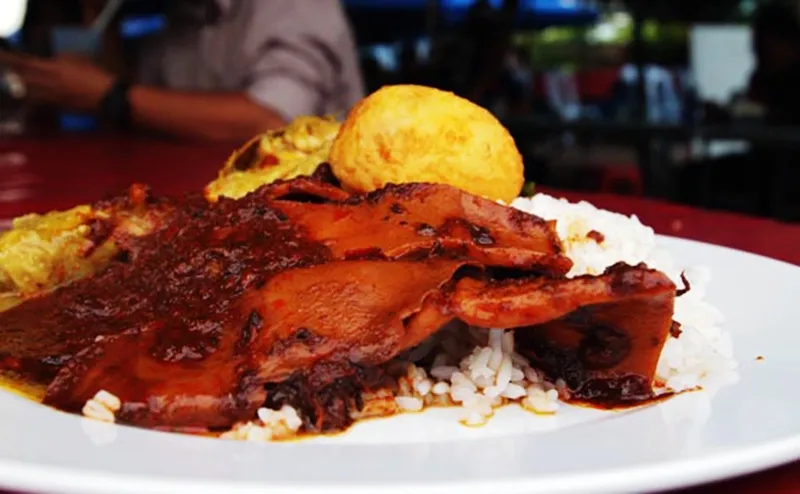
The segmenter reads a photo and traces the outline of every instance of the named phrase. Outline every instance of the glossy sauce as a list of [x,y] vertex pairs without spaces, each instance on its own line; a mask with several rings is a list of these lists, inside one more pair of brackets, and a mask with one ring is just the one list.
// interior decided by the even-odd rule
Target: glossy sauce
[[696,391],[694,390],[687,390],[679,393],[671,392],[653,396],[649,398],[641,398],[637,400],[617,400],[595,401],[595,402],[577,399],[572,399],[566,400],[566,403],[572,406],[607,411],[626,411],[628,410],[642,408],[661,403],[679,394],[689,391]]
[[[326,337],[353,343],[360,352],[386,358],[402,348],[385,347],[362,337],[376,330],[369,320],[352,319],[357,325],[328,324],[332,328],[364,328],[357,332],[309,330],[305,323],[322,319],[295,317],[295,309],[267,305],[262,288],[284,305],[301,299],[298,294],[315,294],[320,312],[335,306],[334,291],[311,290],[320,280],[377,288],[390,267],[396,271],[385,294],[370,306],[373,313],[397,309],[381,305],[429,282],[438,291],[458,267],[451,261],[409,264],[329,263],[369,246],[400,255],[407,246],[421,245],[420,238],[442,236],[454,245],[452,255],[463,256],[461,245],[468,245],[467,253],[506,267],[539,265],[542,252],[554,257],[559,250],[553,230],[542,220],[464,199],[461,192],[424,186],[392,187],[359,199],[358,203],[325,204],[324,195],[314,196],[292,182],[279,202],[268,187],[236,201],[223,198],[211,207],[198,197],[176,209],[158,231],[129,246],[127,255],[102,273],[0,314],[0,366],[34,375],[36,383],[50,383],[45,403],[76,414],[99,388],[117,395],[124,403],[117,420],[146,427],[225,426],[251,416],[260,404],[276,409],[287,403],[302,413],[309,431],[329,432],[348,428],[350,402],[360,403],[360,390],[369,376],[356,376],[351,362],[328,355],[320,362],[313,361]],[[670,320],[675,285],[662,283],[657,275],[622,267],[607,272],[613,303],[523,333],[553,333],[554,351],[569,350],[565,362],[553,351],[533,349],[552,377],[564,377],[578,398],[606,401],[620,394],[626,402],[652,396],[646,377],[658,356]],[[261,359],[273,358],[273,374],[284,380],[274,387],[263,383],[278,382],[254,373]],[[266,336],[265,314],[287,326],[275,342]],[[589,388],[588,383],[610,375],[634,376],[632,384],[614,377],[612,386]],[[651,339],[629,327],[621,327],[635,312],[638,324],[654,330]],[[43,387],[18,386],[18,379],[12,387],[26,395],[41,398]],[[426,201],[443,195],[442,210],[428,211]],[[174,398],[175,408],[151,407],[151,403]],[[442,256],[441,249],[425,247],[426,259]],[[80,352],[82,358],[65,372],[58,372]],[[193,403],[180,400],[184,396],[214,397]],[[653,292],[642,300],[626,296],[644,290]],[[557,274],[564,275],[572,264],[557,263]],[[399,226],[402,215],[415,230]],[[254,340],[266,346],[249,353]],[[402,341],[388,333],[384,342]],[[491,246],[494,258],[479,250]],[[400,280],[410,286],[397,292]],[[285,378],[290,372],[298,375],[297,381]],[[294,275],[274,278],[291,270]],[[428,324],[431,333],[440,325]]]
[[46,390],[46,386],[29,381],[18,375],[9,371],[0,371],[0,390],[4,390],[21,397],[29,399],[38,403],[42,401]]

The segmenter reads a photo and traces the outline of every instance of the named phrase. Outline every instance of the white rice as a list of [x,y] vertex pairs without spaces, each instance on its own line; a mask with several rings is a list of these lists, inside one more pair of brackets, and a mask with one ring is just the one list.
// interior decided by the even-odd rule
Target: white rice
[[273,410],[266,408],[260,408],[257,413],[258,420],[238,424],[231,430],[221,435],[223,439],[243,440],[261,442],[271,441],[291,438],[298,433],[302,425],[302,420],[297,412],[293,407],[286,405],[279,410]]
[[120,399],[116,396],[104,390],[100,390],[89,400],[85,404],[81,412],[85,417],[104,422],[115,422],[115,413],[120,410],[122,404]]
[[[668,252],[658,246],[654,231],[635,218],[598,209],[586,202],[575,203],[538,193],[532,198],[518,198],[510,206],[549,220],[557,220],[557,231],[564,244],[566,255],[575,263],[568,276],[601,274],[606,268],[619,262],[635,265],[643,263],[666,274],[681,288],[681,272],[691,284],[691,291],[676,299],[674,319],[680,323],[682,332],[679,338],[669,337],[656,370],[657,391],[681,391],[695,388],[718,376],[731,373],[736,367],[729,335],[721,329],[722,313],[703,300],[711,276],[708,269],[700,266],[676,266]],[[568,389],[563,381],[551,383],[523,357],[515,352],[513,331],[472,328],[467,332],[446,327],[433,338],[406,355],[408,362],[407,373],[399,378],[395,392],[383,390],[363,395],[364,409],[354,413],[353,418],[387,415],[400,411],[417,412],[429,406],[459,406],[461,411],[461,422],[468,426],[484,425],[498,407],[514,402],[537,414],[553,414],[559,409],[559,398],[568,398]],[[300,430],[302,422],[296,410],[287,405],[280,410],[259,409],[257,420],[239,424],[221,437],[230,439],[266,441],[291,437]],[[107,396],[99,394],[85,406],[84,413],[102,420],[113,420],[115,403]],[[412,363],[432,355],[434,364],[427,370]],[[603,237],[589,233],[598,231]]]
[[424,406],[439,405],[455,405],[461,408],[461,422],[469,426],[483,425],[493,414],[496,408],[515,401],[531,411],[543,414],[553,413],[557,410],[559,393],[555,385],[547,382],[539,372],[531,367],[525,358],[514,353],[514,331],[471,329],[465,338],[464,331],[444,329],[439,344],[434,347],[434,364],[429,373],[412,363],[408,367],[407,375],[399,379],[396,400],[398,407],[404,411],[420,411]]
[[[674,320],[681,324],[682,333],[679,338],[670,337],[666,343],[657,370],[657,379],[665,390],[681,391],[701,386],[709,380],[731,372],[736,368],[730,335],[720,328],[724,318],[719,311],[704,300],[711,273],[705,266],[676,266],[669,252],[657,245],[657,239],[653,229],[642,224],[636,216],[629,217],[597,208],[586,202],[574,203],[543,194],[537,194],[532,198],[518,198],[511,206],[549,220],[557,220],[557,232],[564,243],[566,254],[575,264],[569,275],[600,274],[608,267],[620,261],[633,265],[643,262],[652,268],[662,271],[672,279],[678,287],[682,287],[681,275],[682,271],[691,285],[691,291],[676,299]],[[605,237],[601,243],[586,236],[593,229]]]

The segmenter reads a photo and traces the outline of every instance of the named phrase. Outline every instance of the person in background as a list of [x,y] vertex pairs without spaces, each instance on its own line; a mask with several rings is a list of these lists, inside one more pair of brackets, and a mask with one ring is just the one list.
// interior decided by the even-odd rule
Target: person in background
[[[49,58],[0,52],[0,64],[8,65],[20,75],[25,85],[27,99],[33,103],[53,105],[66,110],[97,113],[107,125],[118,128],[135,127],[184,138],[223,141],[243,141],[262,131],[278,128],[300,115],[342,114],[363,97],[363,83],[353,35],[341,3],[334,0],[171,0],[168,4],[167,29],[142,48],[134,76],[129,80],[86,59],[73,56]],[[83,10],[103,4],[103,0],[82,0]]]
[[[800,123],[800,23],[796,0],[778,0],[764,4],[757,10],[753,23],[753,48],[756,64],[745,93],[739,97],[739,101],[754,102],[764,106],[764,123],[768,125],[797,127]],[[778,168],[778,161],[786,154],[769,146],[754,144],[748,152],[691,163],[684,167],[679,177],[679,192],[683,201],[693,205],[722,207],[765,216],[772,214],[771,195],[775,193],[775,173]],[[787,175],[798,174],[798,167],[788,167],[786,178],[776,185],[792,189],[790,197],[798,197],[798,179]],[[736,204],[730,204],[730,198],[736,197]],[[730,120],[731,116],[726,112],[725,117]]]
[[488,108],[493,107],[506,67],[507,55],[512,48],[513,28],[513,21],[518,11],[519,0],[504,0],[499,8],[494,8],[488,0],[478,0],[469,8],[463,27],[463,40],[470,54],[464,88],[459,92],[472,101]]
[[766,110],[766,118],[769,123],[784,125],[800,125],[800,35],[800,23],[796,2],[783,1],[764,5],[757,13],[753,26],[753,50],[756,60],[756,67],[751,75],[745,99],[762,104]]
[[534,71],[531,53],[528,48],[521,46],[515,46],[509,53],[506,58],[505,77],[506,91],[507,105],[510,113],[514,115],[529,115],[532,111],[532,101],[534,93]]

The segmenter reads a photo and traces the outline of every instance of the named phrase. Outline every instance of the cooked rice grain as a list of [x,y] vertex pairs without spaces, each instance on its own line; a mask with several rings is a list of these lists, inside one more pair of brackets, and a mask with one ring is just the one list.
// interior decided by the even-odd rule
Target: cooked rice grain
[[99,390],[94,397],[86,402],[81,412],[85,417],[105,422],[115,422],[115,414],[121,407],[121,402],[118,397],[104,390]]
[[258,420],[238,424],[228,432],[223,433],[220,437],[224,439],[229,439],[262,442],[286,439],[293,437],[298,433],[302,425],[302,421],[296,410],[292,407],[287,405],[278,410],[273,410],[266,408],[260,408],[257,412]]

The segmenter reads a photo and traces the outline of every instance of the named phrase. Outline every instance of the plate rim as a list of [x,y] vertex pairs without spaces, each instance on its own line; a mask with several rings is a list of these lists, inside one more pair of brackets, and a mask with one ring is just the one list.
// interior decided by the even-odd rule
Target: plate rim
[[[24,462],[0,460],[0,475],[4,488],[19,489],[25,492],[56,492],[60,494],[106,494],[112,485],[124,487],[111,491],[123,494],[182,492],[189,491],[199,494],[216,494],[222,491],[233,494],[263,494],[267,488],[270,494],[370,494],[378,490],[383,494],[406,494],[412,490],[417,494],[434,494],[444,492],[457,492],[461,494],[483,494],[488,489],[496,489],[508,494],[542,493],[565,494],[584,492],[588,488],[595,492],[633,493],[638,492],[657,492],[695,486],[740,477],[800,460],[800,433],[781,440],[720,453],[682,460],[669,460],[643,466],[590,471],[571,476],[549,475],[534,478],[526,477],[517,480],[489,479],[436,483],[424,482],[409,482],[394,486],[381,483],[291,484],[280,484],[250,481],[195,480],[180,478],[172,479],[155,476],[117,475],[83,469],[77,470],[60,467],[44,467]],[[680,470],[680,476],[669,475]]]
[[762,260],[780,264],[791,269],[800,269],[800,264],[796,264],[780,259],[775,258],[762,254],[724,245],[716,244],[704,241],[675,236],[656,233],[655,236],[660,240],[665,239],[670,242],[693,244],[705,247],[710,247],[723,250],[740,255],[742,254],[758,258]]

